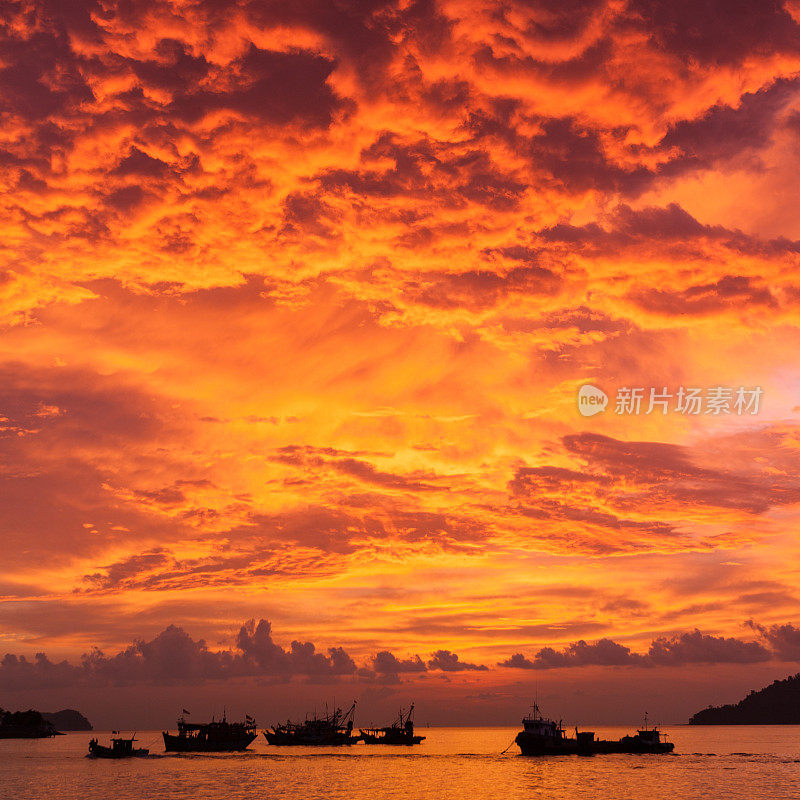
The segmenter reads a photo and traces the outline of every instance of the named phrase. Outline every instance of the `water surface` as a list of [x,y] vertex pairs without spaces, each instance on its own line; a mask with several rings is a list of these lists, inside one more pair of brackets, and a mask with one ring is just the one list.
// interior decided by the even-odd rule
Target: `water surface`
[[[357,745],[345,748],[271,748],[261,735],[246,753],[226,755],[164,755],[160,732],[138,732],[141,745],[151,747],[152,757],[122,761],[91,760],[84,757],[92,734],[105,743],[109,733],[73,733],[50,740],[0,740],[0,799],[5,800],[133,800],[168,798],[186,800],[258,798],[262,800],[348,798],[354,800],[474,798],[557,800],[607,799],[612,800],[716,800],[800,800],[800,726],[755,726],[665,728],[677,751],[669,756],[610,755],[606,756],[530,758],[520,756],[515,746],[502,755],[515,736],[517,728],[420,728],[418,732],[429,737],[420,745],[412,748]],[[630,729],[597,727],[601,738],[617,738]]]

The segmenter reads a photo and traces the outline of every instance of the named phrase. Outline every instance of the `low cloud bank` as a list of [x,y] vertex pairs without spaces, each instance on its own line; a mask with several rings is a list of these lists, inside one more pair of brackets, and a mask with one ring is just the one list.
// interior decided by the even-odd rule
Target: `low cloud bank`
[[211,680],[245,677],[262,677],[283,680],[298,678],[313,680],[336,680],[349,677],[360,680],[377,680],[396,677],[400,673],[437,671],[444,672],[487,670],[487,666],[461,661],[458,655],[446,650],[436,651],[427,663],[417,656],[401,660],[388,651],[379,652],[369,664],[359,667],[343,647],[336,646],[320,652],[312,642],[293,641],[285,648],[273,640],[271,622],[262,619],[245,622],[237,633],[233,648],[211,651],[203,639],[194,639],[180,627],[170,625],[150,641],[138,640],[116,654],[108,655],[96,648],[81,657],[80,663],[54,662],[44,653],[38,653],[31,659],[22,655],[6,654],[0,662],[0,684],[8,691],[37,688],[60,688],[76,686],[115,686],[138,684],[200,683]]
[[668,637],[658,637],[652,641],[647,653],[636,653],[626,646],[607,638],[591,643],[582,640],[572,643],[561,649],[546,647],[540,649],[530,658],[519,652],[499,663],[501,667],[524,669],[546,669],[588,666],[680,666],[699,663],[712,664],[732,663],[749,664],[770,661],[800,661],[800,629],[791,624],[775,625],[768,628],[748,620],[747,624],[759,638],[750,640],[705,634],[697,630]]
[[[181,628],[172,624],[149,641],[138,640],[111,656],[96,648],[75,663],[64,660],[57,663],[41,652],[32,657],[7,653],[0,661],[0,684],[6,691],[83,686],[119,686],[141,684],[201,683],[212,680],[255,677],[284,681],[295,679],[318,681],[346,680],[396,682],[403,676],[425,673],[445,674],[488,671],[490,666],[461,660],[458,654],[446,649],[435,650],[426,661],[418,655],[402,658],[387,650],[380,651],[359,666],[343,646],[335,646],[321,652],[312,642],[292,641],[286,648],[274,641],[269,620],[250,620],[241,626],[231,648],[211,651],[203,639],[194,639]],[[580,639],[561,648],[543,647],[530,657],[518,652],[497,664],[501,668],[542,670],[590,666],[616,667],[621,666],[659,667],[698,664],[751,664],[770,661],[800,661],[800,629],[789,623],[767,627],[749,620],[747,624],[756,637],[750,640],[706,634],[698,630],[654,639],[646,653],[639,653],[606,637],[590,643]]]

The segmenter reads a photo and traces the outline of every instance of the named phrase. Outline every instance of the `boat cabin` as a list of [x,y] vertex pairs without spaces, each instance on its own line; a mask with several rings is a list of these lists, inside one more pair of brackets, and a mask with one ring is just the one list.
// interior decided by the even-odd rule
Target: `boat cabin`
[[540,712],[538,705],[534,704],[531,714],[522,720],[524,732],[534,735],[556,740],[562,739],[564,734],[561,724],[549,719],[543,717]]
[[637,735],[640,740],[649,745],[658,745],[666,741],[666,735],[664,735],[664,739],[662,741],[662,734],[657,725],[649,728],[648,721],[648,714],[645,713],[643,729],[637,730]]

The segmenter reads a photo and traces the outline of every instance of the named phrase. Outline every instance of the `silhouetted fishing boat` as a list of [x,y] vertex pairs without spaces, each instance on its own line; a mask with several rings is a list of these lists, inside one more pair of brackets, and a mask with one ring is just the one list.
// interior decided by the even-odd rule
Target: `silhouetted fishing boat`
[[587,755],[621,753],[638,754],[663,754],[672,752],[674,744],[666,741],[666,736],[656,727],[649,728],[646,714],[643,729],[638,729],[636,735],[627,735],[617,740],[595,740],[595,733],[590,731],[580,731],[576,728],[574,737],[566,736],[562,723],[542,717],[538,704],[534,704],[532,714],[523,719],[523,730],[517,734],[515,741],[520,748],[522,755],[530,756],[553,755]]
[[418,744],[427,737],[414,735],[414,726],[413,719],[414,705],[412,704],[405,716],[401,708],[397,719],[389,727],[363,729],[359,731],[361,740],[368,744],[405,745]]
[[245,722],[229,723],[224,715],[221,721],[213,720],[209,723],[189,723],[182,717],[177,721],[178,735],[163,731],[165,750],[176,752],[232,752],[245,750],[257,736],[256,724],[253,718],[246,716]]
[[649,728],[647,714],[645,714],[643,729],[638,729],[635,735],[627,735],[616,741],[605,742],[601,740],[594,743],[595,752],[621,753],[664,754],[674,751],[674,743],[668,742],[664,733],[659,730],[657,725]]
[[356,704],[355,700],[346,714],[338,707],[330,714],[320,717],[315,714],[312,718],[299,723],[293,723],[289,721],[283,725],[273,726],[271,730],[263,732],[269,744],[281,746],[334,746],[354,744],[359,741],[359,737],[353,736],[353,718]]
[[519,745],[522,755],[549,755],[578,753],[578,741],[567,737],[561,723],[542,716],[538,704],[534,703],[531,714],[522,719],[523,730],[516,735],[515,742]]
[[86,757],[93,758],[117,759],[149,756],[149,750],[145,748],[134,748],[133,744],[136,740],[135,735],[129,738],[119,737],[111,738],[111,746],[100,745],[96,738],[92,738],[89,743],[89,752]]

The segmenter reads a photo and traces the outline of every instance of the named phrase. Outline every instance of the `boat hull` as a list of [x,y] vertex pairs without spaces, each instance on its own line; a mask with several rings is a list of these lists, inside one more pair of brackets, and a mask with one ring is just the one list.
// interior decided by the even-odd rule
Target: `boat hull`
[[643,741],[634,736],[626,736],[619,740],[615,741],[605,741],[601,740],[593,743],[592,752],[601,754],[606,753],[635,754],[666,754],[671,753],[674,749],[674,743],[670,742],[660,742],[656,743]]
[[86,758],[103,759],[116,759],[114,760],[129,758],[145,757],[149,755],[149,750],[145,748],[135,749],[127,753],[121,753],[109,747],[99,745],[91,749]]
[[320,735],[297,733],[290,733],[270,731],[264,731],[264,735],[269,745],[282,746],[343,746],[356,744],[360,739],[350,733],[327,734]]
[[675,745],[671,742],[664,742],[654,743],[643,741],[633,736],[627,736],[615,741],[598,740],[580,741],[574,738],[564,738],[556,740],[534,735],[528,735],[524,732],[520,732],[515,740],[520,749],[522,755],[530,756],[578,755],[620,754],[667,754],[673,751]]
[[376,744],[405,746],[419,744],[427,737],[423,736],[413,735],[409,736],[403,733],[395,735],[390,733],[383,735],[378,735],[365,732],[362,731],[359,738],[366,744]]
[[566,738],[555,740],[548,737],[526,735],[524,731],[517,735],[515,740],[520,749],[522,755],[529,756],[574,755],[579,754],[579,748],[576,740]]
[[256,739],[256,733],[245,733],[234,737],[222,739],[198,739],[191,737],[163,733],[165,750],[169,752],[242,752]]

